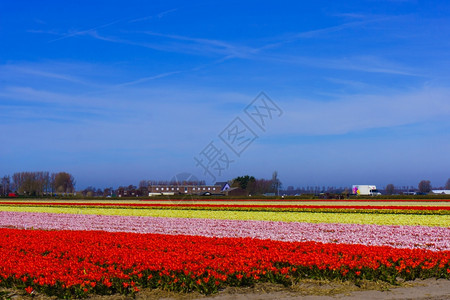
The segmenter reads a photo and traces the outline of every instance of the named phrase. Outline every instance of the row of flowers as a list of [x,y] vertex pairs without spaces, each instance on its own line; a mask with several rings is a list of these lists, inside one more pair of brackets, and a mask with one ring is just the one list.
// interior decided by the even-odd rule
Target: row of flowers
[[354,280],[364,279],[373,280],[382,280],[395,283],[398,277],[408,280],[418,278],[450,278],[450,251],[435,252],[421,249],[400,249],[384,246],[372,246],[341,244],[326,244],[315,242],[288,242],[242,238],[212,238],[195,236],[122,233],[99,231],[51,231],[8,229],[2,228],[0,232],[0,286],[22,288],[31,294],[34,290],[59,297],[79,297],[92,293],[105,294],[138,292],[140,287],[160,288],[177,291],[198,291],[208,294],[226,286],[245,286],[261,281],[289,284],[300,278],[320,278]]
[[161,217],[184,218],[219,219],[224,220],[250,220],[271,221],[294,222],[323,223],[340,223],[363,224],[392,225],[427,226],[433,226],[450,227],[450,219],[447,214],[442,214],[437,211],[431,214],[388,213],[384,211],[377,211],[373,210],[369,213],[362,211],[343,212],[334,210],[318,211],[285,212],[266,210],[237,210],[201,209],[171,209],[167,208],[163,209],[156,208],[148,209],[118,208],[102,207],[104,208],[90,207],[77,207],[69,206],[63,207],[41,206],[0,206],[0,211],[33,212],[65,213],[78,214],[111,215],[134,216]]
[[153,202],[171,202],[175,201],[180,202],[227,202],[240,203],[238,202],[251,203],[259,203],[263,202],[270,203],[289,202],[294,203],[308,202],[325,203],[341,202],[346,203],[356,202],[365,203],[383,203],[400,202],[398,203],[406,202],[413,203],[418,202],[429,203],[450,202],[450,199],[380,199],[376,198],[368,199],[283,199],[255,199],[251,198],[247,199],[217,199],[205,198],[203,199],[193,198],[173,199],[167,198],[158,198],[154,199],[141,199],[138,201]]
[[327,243],[340,243],[385,246],[390,246],[398,248],[418,248],[436,251],[450,250],[450,227],[406,226],[396,226],[378,225],[310,223],[262,221],[168,218],[90,215],[74,214],[30,213],[22,212],[0,212],[0,227],[10,227],[28,229],[63,230],[99,230],[113,232],[125,232],[204,236],[209,237],[244,237],[285,241],[313,241]]
[[162,208],[166,207],[169,208],[179,207],[188,208],[225,208],[268,209],[328,209],[367,210],[414,210],[437,211],[450,211],[450,206],[420,205],[339,205],[294,205],[284,204],[280,205],[274,204],[228,204],[182,203],[116,203],[108,202],[104,203],[70,202],[0,202],[0,205],[13,205],[36,206],[58,206],[91,207],[114,207],[149,208],[153,207]]

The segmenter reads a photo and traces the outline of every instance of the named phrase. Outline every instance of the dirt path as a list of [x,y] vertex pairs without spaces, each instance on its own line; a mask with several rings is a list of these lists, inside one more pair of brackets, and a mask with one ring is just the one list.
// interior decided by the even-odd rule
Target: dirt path
[[[250,288],[237,288],[229,287],[215,295],[206,296],[196,293],[184,294],[168,292],[160,290],[155,290],[145,289],[136,294],[135,298],[128,296],[121,295],[103,296],[92,296],[86,299],[93,300],[126,300],[137,299],[141,300],[146,299],[199,300],[256,300],[289,299],[324,300],[329,299],[350,300],[363,299],[371,300],[380,299],[384,300],[395,299],[399,299],[446,300],[450,299],[450,280],[438,279],[428,279],[404,283],[400,286],[393,286],[386,283],[363,282],[357,286],[353,283],[332,281],[320,281],[306,280],[290,287],[286,287],[268,283],[258,284]],[[22,291],[0,289],[0,299],[5,299],[18,300],[22,299],[29,300],[55,300],[57,297],[50,297],[38,294],[33,297],[28,296]]]
[[340,299],[344,300],[351,299],[382,299],[386,300],[391,299],[430,299],[439,300],[450,299],[450,280],[444,280],[428,279],[426,280],[418,280],[411,283],[407,283],[401,287],[383,286],[368,286],[359,288],[351,284],[324,283],[323,285],[311,284],[304,283],[299,286],[292,289],[282,291],[267,291],[255,289],[248,293],[230,293],[230,290],[225,294],[222,292],[215,296],[204,298],[201,299],[227,300],[232,299],[245,300],[294,299],[319,300],[332,299]]

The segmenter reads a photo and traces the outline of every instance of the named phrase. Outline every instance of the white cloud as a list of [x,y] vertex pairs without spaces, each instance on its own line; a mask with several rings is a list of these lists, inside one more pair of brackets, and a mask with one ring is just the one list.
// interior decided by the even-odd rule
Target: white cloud
[[427,87],[422,89],[403,93],[393,92],[380,95],[368,95],[364,94],[345,96],[338,100],[330,102],[309,101],[302,99],[291,99],[282,104],[286,114],[278,121],[273,123],[276,128],[272,132],[278,132],[294,134],[317,135],[342,134],[376,128],[384,128],[404,125],[433,120],[434,118],[450,116],[450,88]]
[[12,64],[0,65],[0,77],[4,78],[8,78],[9,81],[13,80],[17,78],[23,78],[32,77],[37,78],[52,79],[74,83],[79,84],[87,85],[91,85],[91,84],[78,77],[63,71],[63,69],[70,66],[66,64],[58,64],[60,65],[52,64],[37,64],[29,63],[27,64]]
[[181,71],[173,71],[171,72],[167,72],[159,74],[157,74],[152,76],[144,77],[131,81],[127,82],[117,85],[117,87],[121,87],[138,84],[156,79],[162,78],[178,74],[183,72]]
[[263,55],[259,56],[259,59],[263,60],[288,64],[293,64],[302,65],[315,68],[343,70],[356,71],[370,73],[379,73],[408,76],[423,76],[411,67],[402,65],[374,55],[368,55],[350,56],[338,58],[326,58],[306,56],[298,56],[286,55],[272,54],[270,55]]

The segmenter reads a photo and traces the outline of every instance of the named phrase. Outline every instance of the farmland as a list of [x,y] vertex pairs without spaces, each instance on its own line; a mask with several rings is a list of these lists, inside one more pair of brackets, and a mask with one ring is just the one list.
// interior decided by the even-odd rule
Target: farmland
[[198,292],[204,294],[216,293],[228,287],[243,287],[266,283],[291,285],[302,280],[337,280],[347,282],[369,281],[396,284],[399,279],[406,280],[433,278],[450,279],[450,202],[446,200],[361,200],[357,201],[303,200],[231,200],[215,199],[174,201],[145,199],[147,201],[115,200],[72,200],[0,201],[0,287],[7,288],[15,287],[27,294],[42,294],[63,297],[84,297],[94,294],[108,295],[119,294],[137,295],[142,289],[160,289],[182,293]]

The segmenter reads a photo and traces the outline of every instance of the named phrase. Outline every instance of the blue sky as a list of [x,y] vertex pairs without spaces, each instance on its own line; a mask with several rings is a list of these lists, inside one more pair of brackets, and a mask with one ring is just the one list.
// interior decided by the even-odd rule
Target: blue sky
[[[208,182],[249,174],[259,178],[269,178],[276,169],[284,186],[348,186],[353,184],[416,185],[421,179],[429,179],[435,187],[443,185],[450,175],[450,4],[446,1],[106,1],[5,1],[0,2],[0,176],[21,171],[67,171],[75,176],[78,189],[89,185],[101,187],[135,184],[144,179],[164,180],[186,171]],[[237,157],[218,135],[228,129],[237,116],[257,136]],[[281,111],[268,118],[263,131],[243,111],[263,91]],[[228,162],[220,172],[210,165],[214,179],[195,161],[211,142]]]

